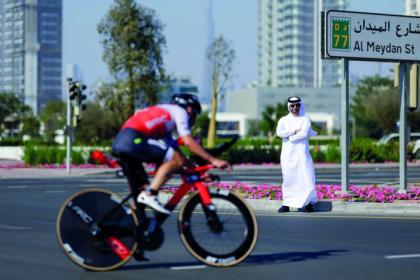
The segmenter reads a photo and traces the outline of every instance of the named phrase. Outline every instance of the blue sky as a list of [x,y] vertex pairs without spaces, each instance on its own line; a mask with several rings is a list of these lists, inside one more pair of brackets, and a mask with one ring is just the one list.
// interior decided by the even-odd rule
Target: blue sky
[[[165,25],[164,33],[167,41],[167,49],[164,56],[165,65],[169,74],[180,76],[190,76],[197,85],[201,87],[206,40],[206,21],[205,13],[207,5],[207,0],[142,0],[141,4],[156,11],[157,16]],[[97,25],[109,9],[114,0],[63,0],[63,66],[73,62],[78,65],[82,72],[84,82],[91,88],[100,79],[106,80],[110,78],[106,65],[102,59],[102,49],[97,31]],[[242,88],[257,79],[257,62],[258,0],[213,0],[213,10],[216,36],[222,35],[229,40],[237,55],[237,62],[235,69],[234,88]],[[350,0],[349,10],[371,12],[399,14],[404,14],[404,0]],[[376,74],[380,70],[383,75],[387,73],[390,64],[381,64],[370,62],[350,62],[350,68],[351,74],[360,76]]]

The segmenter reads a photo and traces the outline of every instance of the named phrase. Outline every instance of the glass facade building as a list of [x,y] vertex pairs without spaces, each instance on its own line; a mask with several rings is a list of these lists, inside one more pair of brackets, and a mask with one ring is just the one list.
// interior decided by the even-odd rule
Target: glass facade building
[[62,90],[62,0],[0,0],[0,91],[12,93],[18,96],[37,113],[49,100],[61,100]]
[[346,9],[346,0],[313,0],[309,1],[297,0],[259,0],[259,74],[259,86],[284,87],[327,87],[336,86],[340,83],[341,77],[340,61],[334,60],[320,60],[320,30],[319,26],[321,10],[336,9]]
[[420,0],[405,0],[405,13],[406,15],[415,16],[419,16],[420,14]]

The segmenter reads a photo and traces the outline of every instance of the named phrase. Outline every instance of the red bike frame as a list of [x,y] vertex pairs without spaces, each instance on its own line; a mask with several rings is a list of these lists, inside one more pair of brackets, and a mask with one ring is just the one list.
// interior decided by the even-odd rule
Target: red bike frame
[[207,186],[203,181],[212,177],[206,172],[215,167],[212,165],[205,165],[187,169],[180,172],[183,183],[179,187],[168,201],[165,206],[166,209],[173,210],[178,204],[185,195],[192,189],[197,190],[204,205],[207,206],[212,203],[210,194]]

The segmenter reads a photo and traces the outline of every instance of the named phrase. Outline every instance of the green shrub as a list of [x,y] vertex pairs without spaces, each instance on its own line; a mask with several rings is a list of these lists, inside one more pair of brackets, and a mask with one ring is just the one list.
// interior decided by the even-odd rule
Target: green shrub
[[37,152],[35,147],[31,145],[26,145],[23,150],[23,160],[25,164],[34,165],[35,165],[36,155],[37,157]]
[[57,156],[57,151],[58,149],[54,147],[50,147],[52,148],[46,148],[44,154],[45,152],[45,162],[48,163],[59,163]]
[[22,141],[20,138],[5,138],[0,140],[0,146],[18,146],[22,145],[23,142]]
[[[244,138],[237,141],[234,146],[224,153],[221,157],[232,163],[266,163],[268,162],[279,163],[282,141],[278,137],[270,144],[267,138]],[[350,162],[374,162],[397,161],[399,156],[398,147],[395,143],[379,146],[376,143],[373,139],[365,138],[356,138],[350,144]],[[310,152],[314,162],[320,162],[339,163],[341,160],[341,151],[337,139],[328,139],[330,144],[325,145],[326,140],[310,141],[312,147]],[[314,143],[322,143],[322,146],[327,146],[326,149],[321,149],[321,145],[312,144]],[[218,144],[227,140],[219,139]]]
[[317,139],[309,138],[309,144],[312,145],[316,146],[319,145],[330,145],[332,144],[339,145],[339,139]]
[[395,142],[391,143],[388,143],[384,145],[380,145],[376,147],[376,151],[378,155],[379,158],[382,159],[382,163],[384,161],[391,161],[398,162],[399,158],[399,144]]
[[339,147],[336,145],[329,145],[326,151],[325,158],[326,162],[333,163],[339,163],[341,160],[341,153]]
[[355,162],[375,162],[378,160],[378,156],[375,153],[376,144],[373,139],[367,138],[357,138],[350,142],[350,161]]
[[386,161],[398,161],[399,155],[399,150],[398,143],[388,143],[384,145],[377,145],[376,141],[372,139],[366,138],[357,138],[352,141],[350,145],[350,160],[353,162],[359,162],[380,163]]
[[326,154],[321,150],[319,146],[314,146],[314,148],[310,150],[311,155],[313,160],[313,162],[322,162],[320,163],[326,162]]
[[46,156],[45,149],[44,147],[42,148],[37,148],[36,150],[36,154],[35,158],[34,165],[50,163],[48,162]]
[[260,145],[256,145],[236,146],[236,145],[230,149],[223,154],[221,158],[228,160],[231,164],[244,163],[258,163],[256,164],[265,163],[278,163],[280,159],[280,150],[273,146]]
[[82,164],[86,163],[86,161],[83,155],[83,153],[82,151],[78,151],[72,150],[71,159],[72,157],[72,163],[75,164]]
[[[242,138],[237,141],[234,146],[224,153],[221,157],[232,163],[265,163],[270,162],[275,163],[279,163],[282,142],[280,138],[275,138],[271,145],[267,138]],[[377,145],[375,140],[368,138],[356,138],[351,141],[349,149],[350,162],[365,162],[378,163],[386,161],[398,161],[399,155],[399,150],[398,143],[389,143],[385,145]],[[310,139],[311,148],[310,152],[314,162],[319,162],[340,163],[341,159],[341,152],[338,139],[318,140],[314,141]],[[217,145],[226,140],[222,139],[218,139]],[[321,149],[321,146],[327,146],[326,149]]]
[[[55,146],[41,146],[25,145],[24,150],[23,161],[27,164],[31,165],[48,164],[64,164],[66,156],[66,151],[63,147]],[[72,164],[82,164],[86,163],[86,158],[84,155],[83,151],[79,151],[72,148]]]
[[[226,160],[234,164],[243,163],[253,163],[257,164],[266,163],[279,163],[282,143],[281,138],[275,138],[271,144],[266,138],[242,138],[237,141],[234,146],[225,152],[221,157]],[[374,140],[367,138],[356,138],[350,142],[350,162],[373,162],[398,161],[399,157],[399,148],[398,143],[389,143],[385,145],[377,145]],[[43,145],[37,145],[33,143],[27,143],[24,147],[24,154],[23,159],[26,164],[32,165],[45,164],[61,164],[65,163],[66,151],[64,146],[51,145],[47,146]],[[341,161],[340,148],[336,140],[327,140],[331,142],[327,147],[324,139],[317,142],[310,141],[311,147],[310,152],[314,162],[323,162],[338,163]],[[85,164],[90,154],[93,149],[99,149],[109,152],[110,147],[106,145],[106,148],[100,147],[94,148],[92,147],[83,149],[76,147],[72,152],[72,163],[77,164]],[[181,147],[182,151],[189,155],[190,153],[187,147]],[[230,139],[217,139],[217,145]],[[204,138],[203,143],[206,143]],[[313,144],[319,142],[320,144]]]

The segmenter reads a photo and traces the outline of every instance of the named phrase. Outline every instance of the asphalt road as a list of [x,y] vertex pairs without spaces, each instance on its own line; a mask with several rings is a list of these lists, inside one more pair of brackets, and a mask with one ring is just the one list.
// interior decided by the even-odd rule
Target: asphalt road
[[[63,178],[70,177],[77,177],[83,174],[90,174],[94,181],[98,181],[102,177],[104,184],[120,184],[121,180],[117,179],[114,175],[117,170],[103,169],[80,169],[72,170],[72,173],[69,177],[64,169],[35,169],[4,169],[0,170],[0,179],[15,178],[34,178],[57,177]],[[359,185],[375,184],[384,185],[399,185],[399,169],[397,164],[380,164],[376,165],[372,164],[360,165],[351,165],[349,173],[350,180],[350,184]],[[257,166],[235,167],[233,172],[227,173],[223,171],[212,170],[215,174],[220,174],[223,181],[228,182],[244,182],[252,184],[266,184],[279,185],[282,181],[281,169],[279,165],[273,166]],[[317,165],[315,171],[317,184],[341,184],[341,171],[339,165]],[[410,165],[407,170],[407,179],[409,185],[414,184],[420,185],[420,165]],[[169,184],[175,185],[179,183],[180,179],[170,180]]]
[[[280,185],[282,181],[282,176],[280,167],[267,167],[262,166],[255,168],[251,167],[241,168],[237,168],[229,173],[223,171],[213,170],[210,172],[220,175],[224,182],[245,182],[251,184],[263,184]],[[382,185],[399,185],[399,171],[398,167],[391,167],[384,165],[378,167],[365,165],[367,166],[350,167],[349,178],[349,183],[356,185],[369,185],[373,184]],[[317,184],[341,184],[341,169],[338,167],[315,168],[316,177],[315,178]],[[409,166],[407,170],[407,179],[409,185],[415,183],[420,185],[420,166]],[[176,179],[170,181],[169,184],[179,184],[180,180],[176,178]],[[109,178],[103,182],[110,183]]]
[[[351,168],[349,174],[349,180],[350,184],[358,185],[377,184],[399,184],[399,169],[396,167],[369,167],[359,167]],[[273,168],[264,169],[260,168],[258,169],[242,169],[235,170],[230,176],[229,174],[223,175],[223,180],[236,181],[242,181],[254,183],[258,183],[281,184],[282,178],[281,173],[281,169]],[[341,172],[340,168],[317,168],[315,171],[316,184],[341,184]],[[408,184],[416,183],[420,183],[420,166],[409,166],[407,172]]]
[[244,263],[232,268],[222,269],[203,266],[187,253],[179,240],[176,228],[176,213],[174,213],[164,226],[166,241],[159,251],[147,253],[151,261],[140,263],[131,261],[118,271],[102,273],[88,272],[75,266],[67,259],[58,246],[55,235],[55,217],[62,202],[71,194],[80,189],[101,185],[118,192],[125,191],[125,182],[109,175],[70,178],[8,179],[0,179],[0,279],[34,279],[169,279],[264,279],[417,279],[420,272],[420,219],[413,217],[361,216],[339,216],[328,213],[314,213],[310,214],[294,213],[279,215],[275,213],[259,213],[257,217],[260,229],[259,241],[254,252]]

